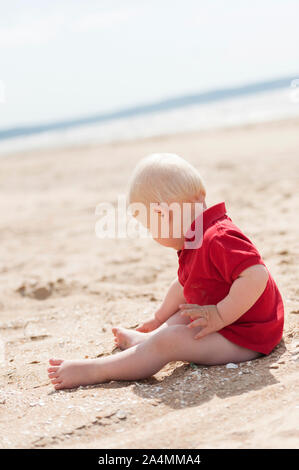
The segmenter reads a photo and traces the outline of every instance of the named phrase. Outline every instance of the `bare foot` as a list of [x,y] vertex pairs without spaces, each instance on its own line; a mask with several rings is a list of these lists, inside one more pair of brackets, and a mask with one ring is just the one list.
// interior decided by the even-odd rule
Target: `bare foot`
[[104,382],[105,378],[101,376],[101,368],[95,359],[88,360],[68,361],[49,359],[50,366],[48,369],[48,375],[55,389],[59,390],[60,389],[73,388],[82,385],[89,385]]
[[148,338],[148,333],[136,332],[138,331],[119,327],[113,327],[112,331],[115,337],[114,341],[117,346],[118,347],[123,350],[139,344]]

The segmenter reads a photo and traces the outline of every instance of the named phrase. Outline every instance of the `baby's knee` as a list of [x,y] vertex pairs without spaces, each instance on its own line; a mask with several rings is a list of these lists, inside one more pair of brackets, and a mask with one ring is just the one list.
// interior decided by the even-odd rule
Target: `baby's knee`
[[179,338],[181,337],[182,333],[182,328],[186,327],[182,325],[174,325],[166,328],[162,330],[153,337],[155,347],[161,352],[169,351],[178,344]]

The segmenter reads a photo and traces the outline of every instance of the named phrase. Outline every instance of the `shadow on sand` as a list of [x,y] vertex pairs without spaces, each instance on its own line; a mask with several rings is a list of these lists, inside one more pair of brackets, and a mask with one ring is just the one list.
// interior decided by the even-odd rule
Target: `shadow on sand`
[[[189,407],[198,406],[210,400],[214,397],[224,398],[241,395],[250,391],[260,390],[265,387],[278,383],[277,379],[271,374],[271,368],[285,352],[286,348],[283,339],[278,346],[274,349],[270,355],[261,357],[255,360],[238,364],[238,368],[228,369],[225,365],[215,366],[204,366],[180,362],[170,363],[154,376],[148,379],[137,381],[113,381],[108,383],[96,385],[87,388],[100,388],[111,389],[127,387],[133,385],[133,392],[141,398],[154,400],[158,403],[162,403],[167,406],[174,409],[179,409]],[[71,390],[73,394],[74,389]]]

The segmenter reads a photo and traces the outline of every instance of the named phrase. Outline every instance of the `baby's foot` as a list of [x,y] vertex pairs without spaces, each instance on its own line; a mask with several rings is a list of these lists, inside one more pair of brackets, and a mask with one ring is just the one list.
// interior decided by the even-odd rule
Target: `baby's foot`
[[104,382],[105,380],[101,373],[101,368],[96,360],[88,360],[68,361],[49,359],[50,366],[48,369],[48,375],[55,389],[60,390],[58,389],[73,388],[82,385],[89,385]]
[[148,335],[147,333],[138,332],[135,330],[128,329],[119,327],[113,327],[112,331],[115,337],[114,341],[117,346],[118,347],[123,350],[131,347],[141,343],[142,342],[146,339],[147,339]]

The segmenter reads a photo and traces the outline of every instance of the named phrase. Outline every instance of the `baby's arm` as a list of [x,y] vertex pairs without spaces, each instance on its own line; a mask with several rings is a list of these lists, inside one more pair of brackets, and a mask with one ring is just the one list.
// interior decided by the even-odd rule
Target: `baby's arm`
[[155,313],[152,319],[144,323],[139,327],[138,326],[137,331],[148,332],[156,329],[157,328],[170,318],[173,314],[179,310],[179,305],[186,301],[183,294],[183,288],[179,282],[177,277],[171,284],[162,303]]
[[217,331],[234,322],[251,308],[265,290],[269,276],[267,270],[264,265],[254,265],[243,271],[233,283],[227,296],[216,305],[211,305],[201,306],[189,304],[185,304],[180,306],[183,316],[188,316],[195,321],[188,325],[188,329],[201,326],[201,331],[194,337],[197,339]]
[[254,265],[243,271],[240,275],[233,283],[228,295],[221,301],[217,304],[217,308],[226,326],[234,322],[254,305],[265,289],[269,277],[268,272],[264,265]]

